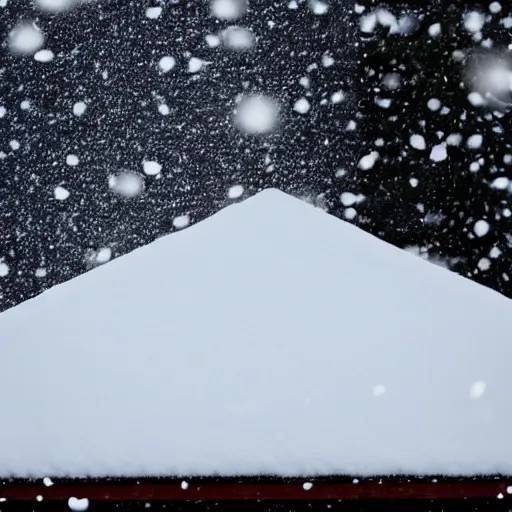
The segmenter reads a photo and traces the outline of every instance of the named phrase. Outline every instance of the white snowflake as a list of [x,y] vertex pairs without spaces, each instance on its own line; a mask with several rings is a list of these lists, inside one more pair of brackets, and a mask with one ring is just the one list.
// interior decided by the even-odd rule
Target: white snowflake
[[146,9],[146,17],[150,19],[155,19],[159,18],[162,13],[162,8],[160,7],[151,7]]
[[485,23],[485,17],[482,13],[475,11],[470,11],[465,14],[463,18],[463,23],[466,30],[472,33],[477,33],[481,31]]
[[54,59],[54,55],[52,51],[47,49],[37,51],[34,55],[34,59],[39,62],[46,63],[50,62]]
[[154,161],[143,161],[143,169],[145,174],[152,176],[158,175],[161,171],[162,167],[158,162]]
[[99,264],[103,264],[107,262],[111,259],[112,255],[112,251],[110,247],[105,247],[98,250],[95,256],[95,262]]
[[173,219],[173,226],[177,229],[182,229],[188,226],[190,222],[190,217],[187,215],[182,215]]
[[466,143],[468,148],[473,149],[478,149],[482,146],[483,140],[483,136],[479,134],[476,134],[469,137]]
[[223,31],[222,36],[224,46],[232,50],[241,51],[245,51],[250,49],[254,47],[255,43],[255,39],[254,35],[251,30],[244,27],[232,26]]
[[478,220],[474,225],[473,231],[477,237],[482,237],[488,234],[489,230],[490,230],[490,226],[488,222],[482,219],[483,220]]
[[271,97],[260,95],[248,95],[242,99],[235,112],[235,123],[241,130],[248,134],[255,135],[268,133],[275,129],[278,121],[279,109],[277,102]]
[[89,500],[85,498],[79,499],[74,497],[70,497],[68,501],[68,505],[70,509],[74,512],[85,512],[89,507]]
[[163,56],[159,61],[158,65],[160,69],[163,73],[167,73],[168,72],[175,67],[176,63],[176,59],[172,56]]
[[71,8],[76,2],[76,0],[35,0],[35,4],[38,9],[45,11],[56,13],[65,11]]
[[110,177],[108,182],[109,187],[114,193],[129,198],[133,198],[141,194],[144,188],[144,182],[142,176],[136,173],[130,172],[123,172]]
[[384,395],[386,392],[386,388],[384,385],[380,384],[375,386],[374,385],[373,392],[372,390],[374,396],[376,396],[376,397]]
[[0,277],[6,277],[9,273],[9,266],[4,262],[0,260]]
[[358,164],[358,167],[363,170],[367,170],[372,169],[379,157],[379,153],[375,151],[372,151],[372,152],[366,155],[361,158]]
[[84,114],[86,110],[87,106],[85,102],[81,101],[76,103],[73,105],[73,114],[78,117]]
[[66,156],[66,164],[70,166],[77,166],[79,163],[79,157],[73,154],[70,154]]
[[310,105],[309,101],[305,98],[301,98],[294,102],[294,104],[293,109],[297,112],[301,114],[306,114],[310,109]]
[[410,145],[414,148],[420,150],[425,150],[426,148],[426,144],[425,140],[423,136],[418,134],[412,134],[410,138]]
[[70,193],[68,190],[61,186],[57,186],[54,190],[54,196],[56,200],[62,201],[66,200],[70,195]]
[[444,161],[447,157],[448,156],[446,147],[444,144],[440,144],[432,147],[430,155],[430,159],[435,162],[439,162]]
[[9,33],[8,42],[9,49],[14,53],[29,55],[33,54],[39,50],[43,46],[45,39],[44,34],[37,28],[35,24],[26,22],[23,22],[18,25]]
[[485,392],[487,387],[485,382],[480,380],[473,383],[470,388],[470,398],[473,399],[477,399],[482,397]]
[[244,13],[246,9],[247,5],[245,0],[211,0],[210,5],[210,10],[213,17],[224,20],[232,20],[240,18]]
[[244,192],[244,187],[241,185],[234,185],[230,187],[228,191],[228,195],[229,199],[236,199],[242,196]]

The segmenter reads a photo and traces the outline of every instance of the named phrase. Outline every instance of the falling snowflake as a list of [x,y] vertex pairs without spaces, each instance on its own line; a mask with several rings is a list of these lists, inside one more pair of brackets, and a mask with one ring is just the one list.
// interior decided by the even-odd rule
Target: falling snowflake
[[252,95],[242,99],[235,113],[235,121],[238,127],[246,133],[251,135],[268,133],[275,129],[278,121],[279,109],[277,102],[268,96],[256,95]]

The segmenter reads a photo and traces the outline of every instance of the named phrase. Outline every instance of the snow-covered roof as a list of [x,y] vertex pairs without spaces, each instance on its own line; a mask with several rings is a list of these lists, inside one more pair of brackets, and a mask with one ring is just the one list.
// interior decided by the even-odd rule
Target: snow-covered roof
[[426,473],[469,474],[500,472],[512,475],[511,410],[512,303],[498,294],[393,247],[324,212],[276,190],[267,190],[186,230],[170,235],[57,287],[0,315],[0,388],[2,392],[0,431],[0,476],[244,475],[263,474],[281,475]]

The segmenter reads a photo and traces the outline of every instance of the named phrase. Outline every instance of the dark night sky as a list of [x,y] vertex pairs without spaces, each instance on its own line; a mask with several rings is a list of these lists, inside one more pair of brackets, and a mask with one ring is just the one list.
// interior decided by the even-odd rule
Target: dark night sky
[[[490,15],[488,4],[453,4],[451,10],[438,3],[395,5],[390,10],[397,18],[414,22],[409,32],[389,34],[389,27],[382,26],[369,33],[360,32],[360,17],[351,1],[331,1],[325,14],[315,2],[297,1],[297,9],[287,1],[250,2],[242,18],[222,21],[211,15],[209,2],[99,0],[63,13],[45,13],[26,0],[9,0],[1,9],[0,103],[6,110],[0,121],[0,266],[0,311],[91,268],[99,250],[109,248],[116,257],[176,229],[173,220],[186,214],[193,224],[232,202],[228,189],[239,184],[245,191],[240,200],[266,187],[277,187],[318,204],[335,214],[401,247],[413,246],[467,276],[512,296],[512,286],[508,284],[510,223],[505,212],[510,192],[489,186],[496,177],[512,178],[512,169],[504,156],[512,152],[509,108],[476,108],[466,100],[471,89],[462,68],[483,52],[484,65],[497,55],[508,65],[506,9]],[[271,96],[279,107],[279,123],[272,132],[255,136],[241,131],[232,118],[239,99],[251,95]],[[52,51],[55,57],[47,63],[11,51],[12,32],[22,20],[34,20],[45,35],[44,48]],[[429,156],[432,145],[445,144],[447,135],[459,132],[465,141],[477,129],[486,140],[478,156],[463,145],[450,149],[448,160],[434,163]],[[206,40],[232,25],[249,28],[255,36],[255,46],[246,51],[235,51],[222,44],[212,48]],[[460,22],[468,8],[487,14],[482,39],[491,38],[494,46],[489,50]],[[124,173],[139,176],[144,190],[136,198],[123,197],[111,186],[113,178]],[[421,152],[410,149],[409,138],[412,133],[423,133],[428,150]],[[378,150],[380,157],[373,168],[365,171],[358,166],[361,157]],[[381,82],[391,73],[400,74],[401,84],[397,90],[386,89]],[[475,221],[488,221],[492,228],[485,237],[474,237]],[[158,68],[160,58],[173,55],[177,65],[165,74]],[[143,161],[156,161],[163,167],[157,176],[144,174]],[[436,96],[451,112],[432,111],[426,103]],[[302,114],[293,108],[296,101],[305,97],[311,108]],[[206,62],[198,72],[189,72],[192,57]],[[441,21],[442,35],[432,37],[427,27]],[[343,193],[361,194],[359,203],[349,205]],[[147,7],[163,7],[160,17],[147,17]],[[458,65],[452,58],[454,49],[464,51],[464,62]],[[77,101],[87,104],[83,116],[72,113]],[[378,7],[374,2],[366,1],[363,16]],[[468,169],[478,157],[484,160],[477,172]],[[68,155],[77,155],[78,165],[67,165]],[[332,95],[343,90],[343,101],[335,103]],[[168,115],[162,115],[162,104],[168,105]]]

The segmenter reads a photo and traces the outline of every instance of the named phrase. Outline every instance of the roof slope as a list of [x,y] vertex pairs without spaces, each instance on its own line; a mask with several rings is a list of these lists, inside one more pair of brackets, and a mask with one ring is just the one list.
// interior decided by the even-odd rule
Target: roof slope
[[3,392],[0,427],[0,476],[236,475],[271,474],[283,475],[425,473],[466,474],[498,472],[512,474],[511,334],[512,302],[498,294],[397,249],[313,207],[275,190],[267,190],[186,230],[164,238],[57,287],[0,315],[0,388]]

